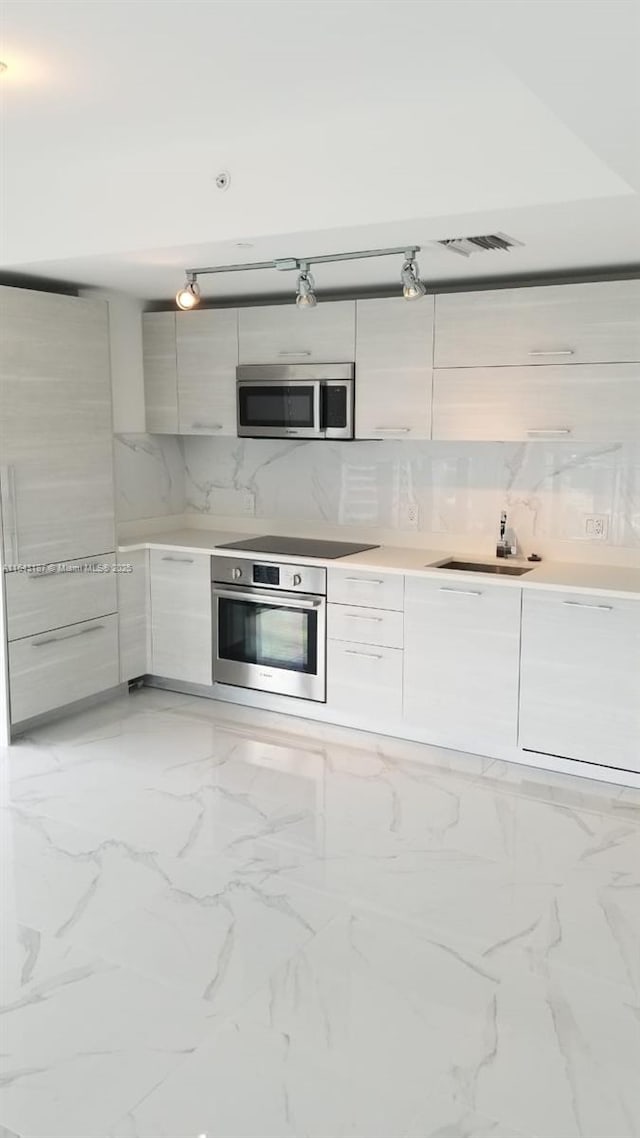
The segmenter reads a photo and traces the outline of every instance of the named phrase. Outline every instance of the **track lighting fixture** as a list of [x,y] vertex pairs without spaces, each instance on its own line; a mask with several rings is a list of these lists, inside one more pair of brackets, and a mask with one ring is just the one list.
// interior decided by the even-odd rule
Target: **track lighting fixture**
[[320,263],[333,263],[389,256],[403,255],[404,259],[401,274],[404,298],[412,299],[425,295],[426,289],[420,278],[415,256],[420,250],[420,246],[404,246],[391,248],[365,250],[298,258],[291,257],[259,262],[193,268],[186,270],[186,282],[176,295],[176,302],[179,308],[185,310],[194,309],[200,302],[200,290],[197,278],[203,274],[225,273],[273,269],[280,271],[298,271],[298,278],[295,299],[297,305],[302,308],[315,307],[318,303],[313,276],[310,270],[311,266]]
[[317,304],[317,298],[315,292],[315,284],[313,276],[305,262],[301,262],[297,285],[296,303],[298,307],[303,308],[315,307]]
[[200,289],[195,274],[188,271],[183,287],[176,293],[176,302],[179,308],[183,310],[189,310],[197,306],[200,301]]
[[419,278],[419,271],[417,263],[415,260],[415,250],[407,250],[401,272],[401,279],[403,287],[403,295],[405,299],[415,299],[425,295],[426,289],[424,285]]

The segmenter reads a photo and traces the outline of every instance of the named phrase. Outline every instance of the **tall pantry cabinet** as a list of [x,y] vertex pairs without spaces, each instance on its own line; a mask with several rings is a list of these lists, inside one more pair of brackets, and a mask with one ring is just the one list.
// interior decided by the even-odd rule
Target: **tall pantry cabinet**
[[118,684],[118,649],[116,577],[110,567],[115,563],[115,532],[108,308],[103,301],[2,286],[0,290],[0,502],[2,526],[3,616],[4,690],[0,691],[0,701],[12,726]]

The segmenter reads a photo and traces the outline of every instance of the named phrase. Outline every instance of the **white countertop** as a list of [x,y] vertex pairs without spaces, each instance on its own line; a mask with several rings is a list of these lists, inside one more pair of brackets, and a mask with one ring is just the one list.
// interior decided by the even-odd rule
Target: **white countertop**
[[[454,549],[450,552],[397,546],[381,546],[376,548],[338,559],[304,558],[305,563],[338,568],[350,567],[379,572],[443,577],[468,580],[473,579],[506,587],[538,588],[589,593],[596,591],[605,595],[640,599],[640,569],[626,567],[547,561],[532,565],[516,558],[509,559],[508,565],[525,566],[531,570],[521,576],[483,575],[439,568],[442,562],[458,556]],[[214,553],[243,558],[254,558],[260,556],[254,552],[220,550],[221,544],[246,538],[256,539],[254,534],[226,531],[184,528],[129,536],[120,540],[118,551],[122,554],[143,549],[171,549],[182,552]],[[265,559],[297,563],[301,558],[279,556]],[[491,558],[479,557],[478,561],[489,565]],[[460,560],[473,560],[469,555],[460,555]]]

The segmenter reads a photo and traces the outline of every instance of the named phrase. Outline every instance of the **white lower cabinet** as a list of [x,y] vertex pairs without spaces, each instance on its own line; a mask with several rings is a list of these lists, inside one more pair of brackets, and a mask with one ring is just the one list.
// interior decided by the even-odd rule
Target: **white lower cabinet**
[[113,570],[115,553],[107,553],[102,556],[49,565],[35,571],[12,572],[5,574],[8,637],[10,641],[117,612],[116,575]]
[[640,601],[612,598],[595,594],[524,592],[523,607],[519,742],[523,749],[626,769],[640,771]]
[[118,573],[117,586],[119,622],[120,673],[120,680],[124,683],[150,672],[149,583],[149,554],[146,549],[122,553],[119,557],[119,566],[123,571]]
[[359,642],[357,643],[397,648],[403,648],[403,612],[351,606],[330,603],[328,607],[327,626],[329,639]]
[[402,650],[352,641],[329,640],[327,651],[327,703],[329,707],[368,717],[374,730],[376,721],[399,721],[402,713]]
[[212,685],[211,559],[209,555],[177,552],[168,549],[150,551],[151,647],[151,673],[160,677],[198,684]]
[[438,581],[407,577],[405,593],[404,719],[432,735],[434,740],[474,751],[489,747],[506,748],[517,745],[517,725],[521,594],[518,588],[444,578]]
[[397,574],[362,571],[355,569],[341,570],[329,567],[327,578],[327,589],[328,601],[333,603],[402,611],[404,594],[404,576]]
[[14,724],[117,686],[119,680],[118,657],[118,616],[110,615],[99,619],[72,625],[15,641],[9,645],[10,692],[11,718]]

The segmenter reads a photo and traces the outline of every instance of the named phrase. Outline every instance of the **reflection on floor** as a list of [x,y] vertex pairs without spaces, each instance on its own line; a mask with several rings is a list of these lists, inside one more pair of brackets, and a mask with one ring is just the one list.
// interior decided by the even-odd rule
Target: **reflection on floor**
[[2,755],[3,920],[0,1135],[27,1138],[431,1138],[633,1138],[640,1130],[640,793],[149,689],[37,731]]

